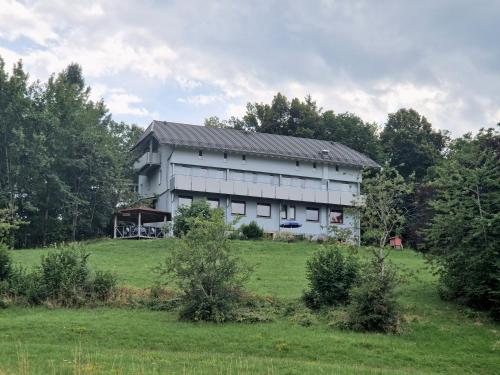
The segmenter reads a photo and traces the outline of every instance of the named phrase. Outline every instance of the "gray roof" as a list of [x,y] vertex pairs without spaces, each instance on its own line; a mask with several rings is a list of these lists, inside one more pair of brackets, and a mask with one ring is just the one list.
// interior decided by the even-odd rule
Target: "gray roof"
[[[153,121],[133,148],[136,147],[152,133],[159,143],[193,148],[233,152],[280,158],[315,161],[320,161],[338,164],[358,166],[379,167],[377,163],[365,155],[339,143],[313,139],[245,131],[225,128],[223,129],[161,121]],[[328,149],[328,153],[322,152]]]

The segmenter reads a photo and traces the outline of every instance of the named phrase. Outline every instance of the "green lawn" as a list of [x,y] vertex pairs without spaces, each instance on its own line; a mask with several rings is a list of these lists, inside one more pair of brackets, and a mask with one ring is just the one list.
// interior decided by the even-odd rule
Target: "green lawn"
[[[435,374],[500,374],[500,327],[489,322],[484,318],[472,318],[459,311],[456,306],[442,302],[437,298],[435,280],[420,255],[406,250],[390,254],[393,261],[414,271],[415,275],[408,284],[402,285],[400,301],[408,322],[405,334],[398,336],[355,333],[335,330],[320,322],[306,328],[283,317],[272,323],[223,325],[177,322],[175,313],[155,312],[141,309],[111,308],[86,309],[10,308],[0,311],[0,374],[100,374],[104,373],[123,374],[173,373],[178,374],[304,374]],[[247,288],[261,295],[270,295],[286,300],[297,299],[306,285],[304,273],[305,263],[317,245],[309,243],[282,244],[265,241],[257,242],[236,241],[237,250],[255,269]],[[155,278],[152,268],[162,261],[170,248],[176,245],[174,241],[109,241],[90,243],[90,263],[95,269],[112,270],[118,275],[120,284],[141,287],[150,286]],[[22,250],[14,252],[14,260],[28,266],[38,263],[40,255],[50,250]]]

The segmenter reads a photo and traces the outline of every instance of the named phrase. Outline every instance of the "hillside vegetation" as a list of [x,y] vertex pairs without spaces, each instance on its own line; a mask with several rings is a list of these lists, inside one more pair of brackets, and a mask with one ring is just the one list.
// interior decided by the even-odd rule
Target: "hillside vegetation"
[[[281,316],[268,323],[245,324],[239,323],[216,324],[179,322],[175,313],[126,308],[64,309],[11,307],[0,311],[0,374],[103,374],[180,373],[195,374],[260,373],[315,374],[432,374],[496,374],[500,368],[500,330],[485,315],[458,308],[439,299],[436,289],[437,280],[428,268],[421,254],[406,250],[390,252],[390,259],[413,273],[406,284],[401,285],[399,298],[406,322],[403,335],[389,335],[355,333],[332,328],[326,321],[306,312],[288,316]],[[246,288],[261,296],[290,304],[298,300],[306,288],[305,263],[319,245],[307,242],[283,243],[264,241],[236,241],[235,245],[240,256],[255,269]],[[110,270],[116,274],[120,285],[135,288],[148,288],[154,283],[156,276],[153,270],[176,244],[176,240],[152,241],[118,241],[106,240],[90,243],[87,250],[91,253],[89,263],[95,270]],[[38,263],[41,255],[53,250],[14,250],[14,260],[28,267]],[[367,257],[367,251],[361,247],[360,256]]]

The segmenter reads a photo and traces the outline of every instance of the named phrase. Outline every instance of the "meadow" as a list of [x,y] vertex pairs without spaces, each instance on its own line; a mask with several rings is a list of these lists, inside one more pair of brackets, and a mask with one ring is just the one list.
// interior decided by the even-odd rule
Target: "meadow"
[[[399,299],[406,322],[401,335],[357,333],[332,328],[320,319],[306,326],[284,316],[267,323],[233,323],[223,324],[179,322],[175,312],[153,311],[142,309],[101,307],[75,309],[10,307],[0,311],[0,374],[268,374],[500,374],[500,327],[485,316],[439,300],[436,279],[421,254],[408,250],[391,252],[390,259],[414,274],[399,289]],[[255,269],[246,287],[260,296],[267,296],[287,302],[297,301],[306,287],[305,262],[319,245],[307,242],[281,243],[266,241],[235,241],[234,246],[243,259]],[[175,240],[139,241],[104,240],[88,243],[89,262],[94,269],[114,271],[121,285],[142,288],[150,287],[157,277],[153,268],[163,261],[171,247],[176,245]],[[29,249],[13,251],[14,261],[30,268],[39,261],[41,255],[52,250],[42,249]],[[361,257],[367,257],[367,250],[362,248],[358,251]]]

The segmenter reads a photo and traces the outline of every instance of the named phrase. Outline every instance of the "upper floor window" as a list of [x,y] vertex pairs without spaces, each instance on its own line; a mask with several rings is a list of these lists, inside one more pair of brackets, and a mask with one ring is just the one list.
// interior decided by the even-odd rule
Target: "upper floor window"
[[246,155],[242,155],[242,161],[246,161]]
[[306,220],[309,221],[319,221],[319,209],[317,208],[312,208],[308,207],[307,209],[306,207]]
[[257,216],[260,217],[265,217],[270,218],[271,216],[271,204],[263,203],[257,203]]
[[232,201],[231,204],[231,211],[232,215],[239,215],[244,216],[246,213],[246,203],[242,201]]
[[178,205],[179,207],[184,206],[190,206],[192,203],[193,197],[191,196],[179,196],[179,200],[178,198],[179,203]]
[[223,156],[225,160],[226,160],[228,156],[227,152],[224,152]]
[[333,224],[342,224],[343,222],[343,211],[342,207],[335,207],[330,210],[330,223]]
[[203,151],[201,150],[198,151],[198,156],[201,157],[203,156]]
[[313,169],[316,169],[317,165],[314,161],[313,165]]
[[295,163],[296,167],[299,167],[300,165],[299,161],[296,161]]
[[336,172],[339,172],[339,166],[337,165],[335,165],[335,168]]

